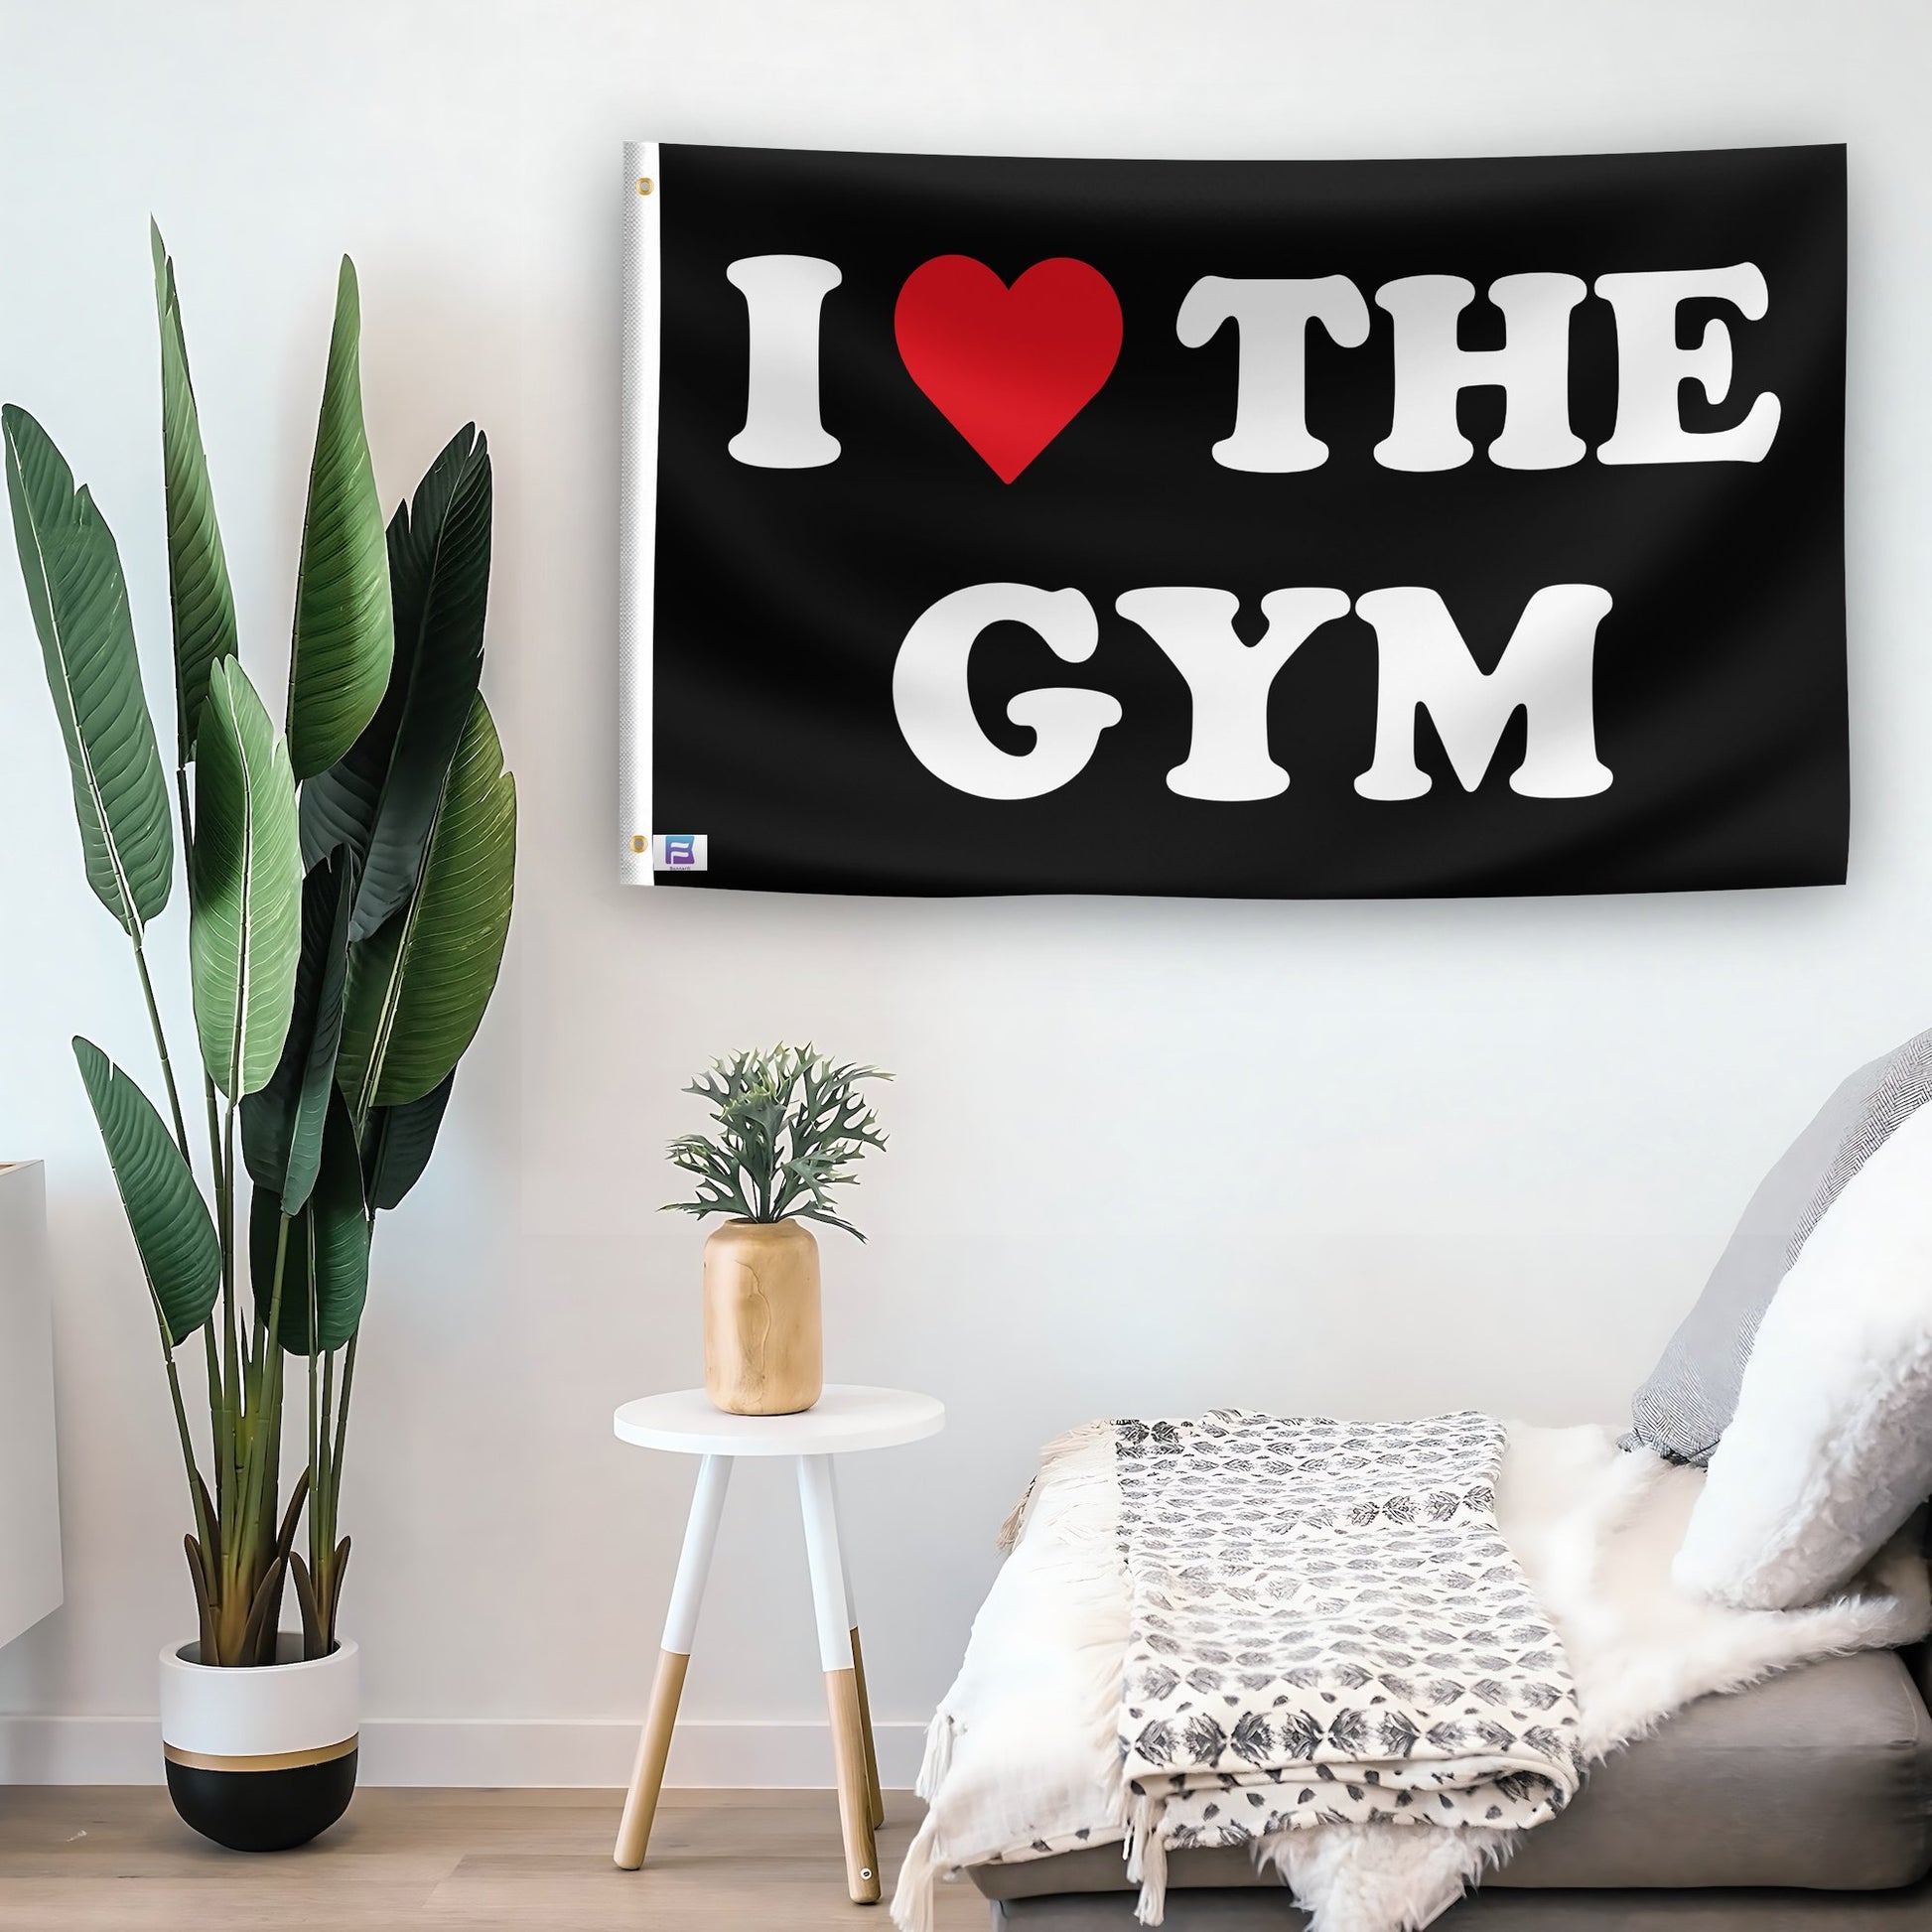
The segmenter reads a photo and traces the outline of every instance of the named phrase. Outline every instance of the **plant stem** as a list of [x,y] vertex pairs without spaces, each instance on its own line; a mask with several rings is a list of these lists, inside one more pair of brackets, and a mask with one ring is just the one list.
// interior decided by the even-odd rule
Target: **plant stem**
[[171,1398],[200,1548],[204,1577],[207,1578],[207,1566],[214,1548],[204,1503],[204,1490],[189,1425],[175,1355],[164,1324],[161,1339]]
[[[307,1331],[308,1355],[309,1493],[308,1512],[309,1572],[316,1604],[318,1630],[326,1633],[326,1619],[322,1608],[327,1596],[327,1581],[318,1552],[327,1545],[324,1527],[328,1519],[328,1456],[330,1388],[327,1377],[319,1381],[319,1289],[310,1270]],[[318,1638],[326,1648],[326,1634]]]
[[185,1161],[190,1159],[186,1129],[163,1024],[146,960],[143,941],[137,938],[133,945],[134,956],[163,1074],[172,1116],[176,1140]]
[[199,1480],[199,1471],[180,1384],[179,1370],[172,1349],[164,1344],[164,1358],[185,1468],[189,1481],[191,1505],[196,1519],[197,1532],[205,1553],[211,1549],[210,1530],[203,1505]]
[[[207,1377],[216,1488],[216,1510],[226,1527],[232,1493],[229,1463],[234,1432],[230,1393],[222,1377],[212,1321],[204,1324],[207,1361]],[[205,1071],[204,1082],[209,1153],[215,1196],[217,1229],[221,1223],[223,1183],[216,1090],[211,1076]]]
[[224,1114],[222,1132],[222,1163],[223,1182],[220,1201],[220,1241],[222,1260],[222,1292],[224,1326],[224,1370],[232,1377],[239,1367],[238,1337],[234,1304],[235,1284],[233,1166],[236,1102],[229,1098]]
[[217,1184],[222,1278],[221,1297],[223,1320],[222,1370],[224,1415],[237,1511],[245,1510],[245,1493],[242,1487],[242,1464],[250,1432],[248,1415],[241,1406],[243,1394],[234,1306],[234,1253],[233,1149],[235,1102],[228,1100],[218,1156],[219,1178]]
[[[331,1574],[335,1537],[334,1478],[330,1463],[331,1416],[336,1404],[336,1359],[333,1351],[325,1352],[318,1420],[320,1461],[320,1507],[317,1500],[316,1477],[312,1477],[310,1518],[312,1579],[315,1585],[325,1646],[332,1626],[333,1578]],[[310,1358],[312,1369],[318,1353],[315,1349]],[[318,1338],[311,1332],[312,1347]]]
[[[247,1501],[247,1519],[251,1526],[259,1520],[264,1505],[263,1480],[277,1437],[280,1404],[273,1401],[281,1350],[264,1350],[254,1367],[253,1429],[249,1441],[249,1491]],[[279,1317],[291,1217],[281,1215],[268,1317],[273,1328],[279,1333]]]
[[335,1486],[332,1492],[331,1512],[333,1520],[345,1442],[349,1402],[355,1362],[358,1335],[351,1335],[345,1347],[344,1373],[338,1406],[336,1442],[332,1462],[332,1482]]
[[310,1478],[309,1509],[312,1579],[314,1570],[315,1528],[318,1510],[322,1506],[325,1473],[322,1462],[326,1440],[326,1422],[319,1406],[317,1352],[314,1347],[315,1298],[312,1290],[310,1305],[310,1349],[307,1362],[308,1392],[308,1462]]
[[[241,1419],[235,1513],[237,1526],[231,1549],[223,1546],[222,1596],[218,1611],[224,1661],[242,1663],[255,1661],[240,1654],[248,1617],[271,1559],[274,1543],[273,1498],[266,1492],[270,1469],[275,1466],[279,1438],[278,1372],[280,1351],[265,1351],[242,1383],[246,1403]],[[284,1216],[278,1236],[275,1272],[270,1297],[271,1312],[278,1316],[289,1224]],[[265,1508],[271,1520],[262,1523]]]
[[[323,1617],[323,1636],[326,1647],[334,1645],[340,1604],[341,1573],[338,1566],[340,1484],[355,1357],[356,1336],[351,1335],[343,1353],[343,1375],[334,1405],[335,1443],[329,1457],[326,1506],[321,1518],[312,1513],[312,1530],[317,1530],[317,1561],[314,1567]],[[325,1375],[324,1415],[330,1407],[329,1386],[334,1377],[335,1355],[330,1354]]]

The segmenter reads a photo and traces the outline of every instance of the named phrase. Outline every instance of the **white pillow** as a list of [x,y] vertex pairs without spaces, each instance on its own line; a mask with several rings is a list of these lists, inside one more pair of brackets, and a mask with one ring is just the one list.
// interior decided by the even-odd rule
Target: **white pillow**
[[1746,1608],[1781,1609],[1815,1602],[1852,1579],[1932,1492],[1932,1106],[1908,1118],[1851,1179],[1785,1276],[1762,1320],[1742,1381],[1735,1413],[1723,1437],[1672,1571],[1680,1587]]

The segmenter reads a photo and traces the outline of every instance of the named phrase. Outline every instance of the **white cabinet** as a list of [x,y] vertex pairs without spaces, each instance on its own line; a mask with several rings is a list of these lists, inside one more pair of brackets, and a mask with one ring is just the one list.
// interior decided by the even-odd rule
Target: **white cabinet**
[[61,1604],[63,1594],[57,1479],[50,1283],[46,1255],[44,1172],[40,1163],[0,1165],[0,1644],[6,1643]]

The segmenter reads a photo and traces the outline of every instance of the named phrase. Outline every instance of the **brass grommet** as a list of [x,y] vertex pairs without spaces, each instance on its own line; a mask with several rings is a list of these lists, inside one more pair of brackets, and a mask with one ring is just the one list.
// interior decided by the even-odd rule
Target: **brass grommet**
[[637,180],[636,188],[639,196],[647,196],[651,194],[653,186],[651,179],[646,176],[640,176]]
[[635,854],[641,854],[649,849],[649,839],[647,835],[633,835],[631,841],[631,851]]

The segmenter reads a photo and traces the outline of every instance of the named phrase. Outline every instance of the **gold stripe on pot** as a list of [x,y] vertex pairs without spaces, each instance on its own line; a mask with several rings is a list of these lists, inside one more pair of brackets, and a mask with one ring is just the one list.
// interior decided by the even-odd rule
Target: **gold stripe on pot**
[[164,1743],[164,1755],[167,1761],[192,1769],[230,1772],[265,1772],[298,1768],[334,1761],[357,1749],[358,1736],[352,1734],[340,1742],[301,1750],[249,1755],[217,1754],[192,1751]]

